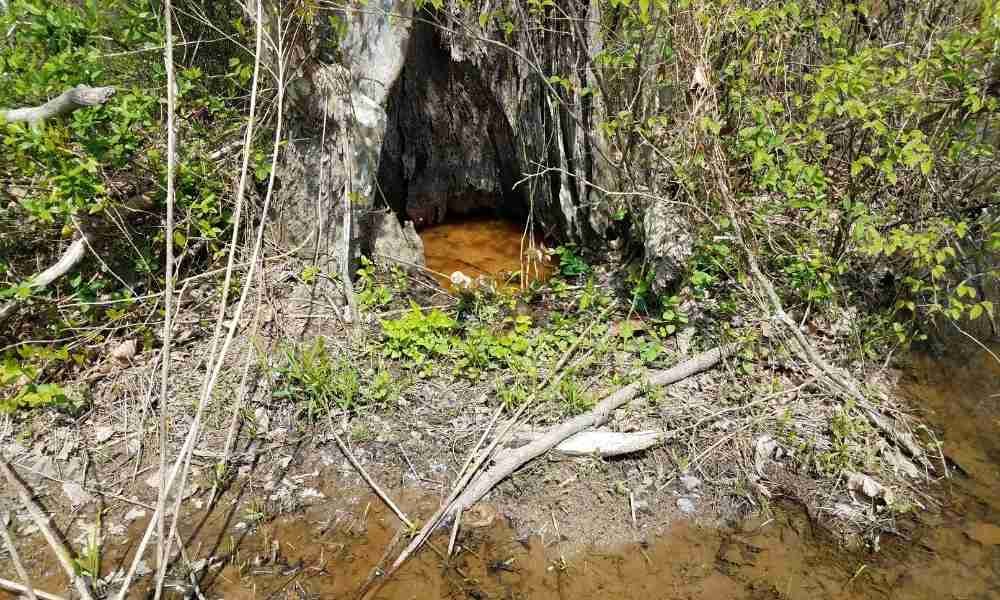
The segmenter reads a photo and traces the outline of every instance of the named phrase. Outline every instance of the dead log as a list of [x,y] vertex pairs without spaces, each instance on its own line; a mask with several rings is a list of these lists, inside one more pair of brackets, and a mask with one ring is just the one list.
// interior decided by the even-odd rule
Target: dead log
[[[605,458],[635,453],[649,449],[662,443],[669,438],[668,432],[657,430],[651,430],[636,432],[619,432],[603,430],[592,430],[581,432],[573,435],[556,445],[553,450],[561,454],[572,457],[597,456]],[[542,438],[546,435],[547,431],[526,430],[517,432],[514,437],[514,443],[529,443]]]

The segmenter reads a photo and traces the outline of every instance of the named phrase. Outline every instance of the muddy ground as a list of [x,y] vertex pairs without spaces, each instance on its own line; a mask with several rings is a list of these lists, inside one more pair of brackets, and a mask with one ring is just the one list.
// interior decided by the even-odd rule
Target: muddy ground
[[[619,432],[654,429],[676,432],[662,447],[621,458],[567,458],[552,453],[524,467],[494,490],[467,518],[451,562],[426,549],[373,596],[383,598],[868,598],[996,598],[1000,592],[999,448],[997,442],[1000,369],[982,351],[947,360],[916,357],[877,375],[883,387],[902,379],[893,396],[900,405],[923,412],[941,438],[948,471],[909,485],[913,507],[899,516],[848,488],[844,481],[816,481],[794,469],[793,454],[770,451],[761,464],[759,447],[790,420],[806,429],[841,410],[835,401],[808,387],[810,377],[777,362],[755,380],[785,391],[773,396],[763,388],[746,389],[746,376],[735,362],[640,398],[618,411],[609,427]],[[301,406],[277,395],[273,368],[288,343],[325,335],[332,352],[364,361],[355,348],[378,341],[373,319],[350,328],[362,340],[347,345],[346,325],[314,299],[307,308],[271,290],[255,313],[247,316],[205,417],[205,432],[198,443],[179,528],[187,550],[170,573],[170,597],[243,598],[352,598],[406,533],[333,441],[332,431],[346,440],[357,460],[417,522],[431,515],[446,494],[496,408],[496,380],[397,375],[400,392],[393,402],[334,412],[329,419],[304,419]],[[85,413],[45,412],[23,422],[4,421],[3,450],[77,553],[97,539],[101,590],[114,591],[156,503],[155,355],[141,351],[121,362],[110,358],[80,379],[94,397]],[[181,329],[173,371],[168,431],[172,454],[177,452],[191,423],[210,345],[208,325]],[[13,532],[37,588],[69,596],[66,581],[26,514],[15,511]],[[628,352],[609,352],[591,367],[595,396],[613,390],[610,379],[642,367]],[[245,398],[226,492],[212,505],[211,495],[237,397]],[[678,335],[662,363],[669,365],[690,353],[690,340]],[[566,416],[543,408],[533,420],[543,426]],[[429,283],[424,304],[450,303]],[[17,579],[10,561],[1,553],[0,578]],[[151,577],[144,576],[129,597],[143,598]],[[11,489],[3,488],[0,499],[13,508]],[[434,545],[443,551],[448,539],[438,537]],[[154,566],[147,550],[144,568]]]

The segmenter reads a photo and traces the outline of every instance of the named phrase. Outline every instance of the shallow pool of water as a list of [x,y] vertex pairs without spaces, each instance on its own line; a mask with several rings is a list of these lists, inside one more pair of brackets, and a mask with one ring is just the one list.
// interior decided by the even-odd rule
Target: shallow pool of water
[[543,247],[539,237],[526,234],[524,225],[501,219],[476,219],[444,223],[421,230],[420,235],[423,241],[427,268],[435,272],[444,284],[453,272],[460,271],[473,279],[481,275],[505,281],[513,274],[525,272],[527,281],[546,278],[551,270],[548,261],[540,259],[538,251]]

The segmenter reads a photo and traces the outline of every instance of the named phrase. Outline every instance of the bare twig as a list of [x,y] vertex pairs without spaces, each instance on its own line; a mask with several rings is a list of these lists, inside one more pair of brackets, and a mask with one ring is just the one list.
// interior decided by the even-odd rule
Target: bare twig
[[[227,335],[220,353],[216,354],[226,309],[226,297],[234,268],[236,243],[238,239],[238,222],[242,209],[244,192],[246,185],[253,126],[255,122],[255,112],[263,39],[263,12],[261,0],[256,0],[255,5],[256,44],[254,73],[251,89],[251,103],[245,140],[243,162],[239,186],[237,192],[237,206],[234,215],[234,228],[216,330],[213,340],[210,362],[194,419],[178,457],[171,470],[166,486],[168,494],[183,467],[185,472],[191,452],[200,430],[200,421],[221,369],[222,359],[230,346],[243,309],[248,291],[254,280],[260,257],[260,249],[266,219],[261,219],[242,295],[232,317]],[[154,521],[160,516],[155,514],[137,548],[132,562],[117,596],[117,600],[124,600],[140,563],[145,549],[155,527]],[[284,81],[279,80],[277,125],[273,153],[278,153],[280,140]],[[274,184],[274,170],[272,170],[262,214],[266,214]],[[176,511],[172,528],[176,525]],[[161,512],[166,507],[160,507],[157,512]],[[184,494],[176,494],[180,499]]]
[[351,464],[379,497],[393,512],[407,528],[412,529],[414,526],[412,522],[406,515],[358,462],[351,451],[335,431],[332,416],[328,413],[328,418],[332,435],[336,443],[342,452]]
[[65,598],[39,590],[35,590],[7,579],[0,578],[0,589],[4,589],[15,593],[28,595],[30,599],[32,593],[38,598],[45,600],[66,600]]
[[175,115],[176,103],[175,74],[173,56],[173,11],[172,0],[164,0],[165,41],[164,60],[167,79],[167,147],[165,263],[164,318],[162,331],[163,343],[161,353],[161,380],[159,406],[159,485],[157,501],[157,564],[158,574],[154,596],[158,600],[166,572],[166,565],[172,541],[165,538],[165,513],[164,508],[167,498],[166,472],[167,468],[167,413],[172,333],[171,312],[174,293],[173,268],[173,227],[175,192],[174,179],[175,175],[176,147]]

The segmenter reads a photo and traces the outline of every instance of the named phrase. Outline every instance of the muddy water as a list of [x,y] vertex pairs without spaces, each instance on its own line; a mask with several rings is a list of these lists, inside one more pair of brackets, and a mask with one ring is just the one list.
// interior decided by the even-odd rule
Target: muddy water
[[[459,538],[457,556],[448,564],[432,551],[423,551],[371,597],[389,600],[452,598],[557,600],[649,598],[760,599],[1000,599],[1000,366],[981,351],[955,359],[914,358],[900,389],[926,411],[926,419],[942,434],[944,454],[953,460],[949,477],[937,493],[946,504],[942,510],[918,512],[902,523],[899,535],[884,535],[878,553],[843,550],[796,505],[779,505],[773,518],[750,521],[732,529],[705,528],[681,521],[661,537],[613,549],[585,549],[570,553],[561,539],[518,538],[501,515],[483,528],[465,528]],[[233,504],[209,516],[184,519],[184,531],[193,559],[215,556],[220,560],[200,582],[206,598],[354,598],[399,531],[398,521],[374,497],[323,487],[328,499],[299,514],[279,517],[247,531],[236,526],[248,513],[245,505]],[[54,564],[30,559],[38,587],[56,592],[65,588]],[[103,571],[114,571],[128,555],[144,523],[133,524],[131,541],[107,547]],[[410,516],[425,517],[435,510],[437,498],[396,492]],[[183,581],[167,597],[182,598]],[[447,547],[447,538],[434,539],[437,548]],[[9,565],[0,565],[3,576],[11,577]]]
[[447,282],[447,277],[457,270],[473,278],[482,275],[505,280],[508,275],[521,272],[524,266],[528,274],[527,279],[544,279],[550,271],[548,263],[537,260],[531,261],[530,266],[525,260],[531,256],[529,242],[533,241],[536,248],[541,248],[541,239],[533,240],[524,234],[524,225],[501,219],[477,219],[465,221],[445,223],[424,229],[420,233],[424,246],[427,267],[437,273],[441,282]]

